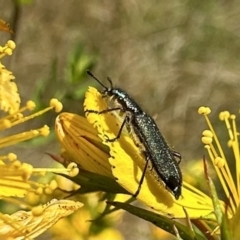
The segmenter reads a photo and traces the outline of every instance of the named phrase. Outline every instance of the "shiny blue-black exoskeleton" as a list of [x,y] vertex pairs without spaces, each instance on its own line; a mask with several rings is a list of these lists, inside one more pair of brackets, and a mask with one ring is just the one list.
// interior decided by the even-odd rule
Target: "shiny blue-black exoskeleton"
[[106,140],[109,141],[116,141],[121,135],[124,126],[126,125],[127,129],[132,133],[133,139],[140,148],[145,158],[146,162],[141,179],[140,180],[139,186],[134,196],[136,197],[139,193],[149,161],[150,161],[153,168],[168,190],[174,195],[175,199],[179,199],[181,195],[182,179],[182,174],[179,165],[181,158],[180,154],[170,149],[164,138],[158,128],[153,118],[143,111],[139,105],[122,89],[113,87],[112,82],[110,78],[107,79],[110,83],[110,87],[108,88],[101,83],[90,71],[86,72],[99,83],[105,89],[101,92],[104,97],[109,97],[113,103],[113,107],[107,109],[100,112],[97,112],[93,110],[87,110],[86,113],[93,113],[102,114],[119,110],[124,114],[124,119],[116,138]]

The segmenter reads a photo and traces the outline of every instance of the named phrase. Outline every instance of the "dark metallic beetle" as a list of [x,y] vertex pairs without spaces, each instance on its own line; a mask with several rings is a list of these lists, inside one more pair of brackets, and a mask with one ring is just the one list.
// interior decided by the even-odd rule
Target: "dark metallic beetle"
[[122,89],[113,87],[112,82],[110,78],[107,79],[110,83],[110,88],[108,88],[101,83],[90,71],[86,72],[99,83],[105,89],[101,92],[103,97],[109,97],[109,100],[113,102],[113,107],[99,112],[92,110],[86,110],[86,113],[93,113],[102,114],[119,110],[124,114],[124,119],[116,138],[106,140],[112,142],[120,138],[123,128],[126,124],[127,129],[132,133],[135,144],[140,148],[144,155],[146,162],[141,179],[140,180],[139,186],[134,196],[136,197],[139,193],[149,161],[152,163],[152,167],[170,192],[174,195],[177,200],[181,196],[182,178],[182,174],[179,165],[181,158],[180,154],[170,149],[152,117],[145,113],[135,101]]

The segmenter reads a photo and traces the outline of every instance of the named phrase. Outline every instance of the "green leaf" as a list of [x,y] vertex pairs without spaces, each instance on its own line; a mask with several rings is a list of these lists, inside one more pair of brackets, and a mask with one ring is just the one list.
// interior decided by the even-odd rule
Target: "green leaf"
[[[226,219],[222,220],[224,221],[221,227],[221,231],[223,231],[224,237],[223,235],[222,239],[240,239],[240,233],[239,229],[240,223],[240,208],[238,205],[238,207],[232,218],[228,221]],[[232,237],[228,237],[229,235]],[[227,235],[227,238],[226,236]]]
[[172,219],[165,216],[160,215],[148,210],[142,209],[126,203],[116,202],[108,202],[108,204],[127,211],[132,214],[149,222],[150,222],[160,228],[176,236],[176,232],[174,230],[174,226],[175,226],[177,230],[180,237],[185,240],[205,240],[207,239],[203,236],[199,234],[194,232],[188,227],[184,225],[179,222],[175,221]]
[[81,169],[78,175],[74,177],[67,176],[62,174],[58,174],[65,177],[71,180],[81,186],[81,188],[74,193],[77,194],[83,194],[97,191],[101,191],[115,194],[119,193],[126,194],[130,194],[123,188],[112,178],[95,173],[89,172],[85,170]]
[[225,240],[240,239],[239,226],[239,221],[235,226],[235,230],[233,235],[231,237],[231,233],[229,227],[229,222],[225,215],[223,215],[223,217],[220,228],[221,232],[221,240]]
[[219,199],[217,193],[215,186],[211,178],[208,173],[208,168],[207,163],[205,157],[203,158],[204,170],[204,171],[208,185],[209,190],[211,195],[212,200],[214,209],[214,213],[215,213],[218,224],[221,225],[222,220],[223,218],[223,214]]

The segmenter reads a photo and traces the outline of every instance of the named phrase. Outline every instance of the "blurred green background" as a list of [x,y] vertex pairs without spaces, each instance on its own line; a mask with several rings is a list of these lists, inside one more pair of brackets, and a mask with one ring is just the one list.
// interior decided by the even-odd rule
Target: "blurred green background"
[[[159,0],[135,1],[87,0],[49,1],[45,0],[27,1],[12,1],[0,0],[1,18],[10,23],[15,33],[12,37],[16,41],[17,47],[12,57],[4,59],[3,63],[14,73],[24,102],[31,98],[36,100],[39,104],[45,105],[51,97],[56,96],[64,102],[64,110],[82,114],[83,95],[88,85],[99,86],[85,74],[85,68],[91,68],[95,75],[108,84],[105,77],[110,76],[116,85],[128,91],[133,98],[137,100],[146,112],[152,115],[157,115],[157,124],[170,145],[177,151],[181,153],[183,159],[181,165],[183,169],[187,162],[202,158],[205,153],[201,141],[201,134],[206,125],[202,116],[198,115],[197,110],[202,105],[211,107],[212,111],[211,118],[219,134],[225,139],[226,134],[221,122],[217,119],[220,111],[225,110],[238,114],[239,104],[240,76],[240,1],[195,0],[185,1],[175,0],[171,1]],[[49,145],[38,151],[40,160],[44,152],[52,149],[52,145]],[[1,34],[0,44],[3,45],[8,38],[8,34]],[[48,121],[50,125],[54,123],[54,114]]]

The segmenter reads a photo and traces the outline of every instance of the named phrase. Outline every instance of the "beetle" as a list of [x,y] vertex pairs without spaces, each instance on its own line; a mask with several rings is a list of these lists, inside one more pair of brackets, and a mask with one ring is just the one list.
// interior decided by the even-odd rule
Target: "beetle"
[[104,114],[115,111],[120,111],[125,116],[116,137],[112,139],[106,139],[110,142],[113,142],[119,139],[125,125],[128,130],[132,135],[134,142],[140,149],[144,156],[146,161],[137,191],[133,196],[135,197],[139,194],[149,162],[151,162],[152,167],[166,187],[174,196],[176,200],[181,196],[182,178],[182,174],[179,165],[181,160],[181,156],[178,152],[171,150],[158,128],[156,123],[152,117],[142,110],[142,108],[137,104],[135,100],[128,95],[128,93],[121,89],[113,87],[112,81],[109,77],[107,78],[111,87],[107,87],[88,70],[87,74],[97,81],[104,89],[101,93],[104,98],[108,97],[109,101],[113,103],[113,107],[100,111],[90,110],[86,110],[85,113],[89,113]]

